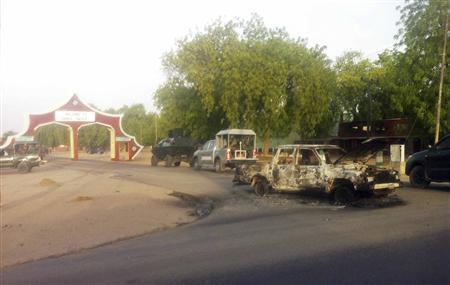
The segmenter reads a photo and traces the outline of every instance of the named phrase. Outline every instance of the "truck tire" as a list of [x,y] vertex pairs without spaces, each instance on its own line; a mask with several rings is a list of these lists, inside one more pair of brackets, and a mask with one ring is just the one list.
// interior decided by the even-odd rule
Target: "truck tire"
[[17,167],[19,173],[26,173],[30,172],[32,167],[31,166],[28,162],[24,161],[23,161],[19,163]]
[[193,169],[198,171],[199,170],[201,169],[201,165],[200,165],[197,157],[196,156],[193,160],[192,165]]
[[173,161],[173,157],[170,155],[166,155],[165,158],[165,166],[168,167],[172,167]]
[[417,166],[415,166],[411,171],[409,177],[410,184],[414,187],[421,188],[425,188],[429,186],[430,182],[430,181],[426,179],[425,174],[425,169],[423,166],[419,165]]
[[255,183],[254,188],[255,194],[262,197],[269,193],[269,187],[266,181],[260,180]]
[[348,186],[339,186],[334,190],[333,194],[334,200],[336,204],[341,205],[346,205],[354,201],[355,197],[355,191]]
[[220,158],[216,158],[214,162],[214,166],[215,172],[219,173],[223,171],[223,166],[221,162]]
[[151,166],[157,166],[157,165],[159,161],[155,155],[152,155],[151,162]]

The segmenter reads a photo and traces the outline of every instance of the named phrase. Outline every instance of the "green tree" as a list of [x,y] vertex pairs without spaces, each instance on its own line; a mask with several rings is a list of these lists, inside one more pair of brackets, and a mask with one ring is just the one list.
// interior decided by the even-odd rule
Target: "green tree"
[[[407,2],[401,9],[400,29],[397,37],[398,41],[396,71],[397,76],[395,80],[396,85],[393,99],[397,111],[411,118],[417,118],[416,129],[421,130],[430,135],[434,132],[435,120],[442,53],[446,52],[447,63],[449,62],[450,46],[443,52],[443,45],[444,37],[450,37],[444,31],[446,17],[449,12],[450,6],[450,0],[436,1],[413,0]],[[450,79],[447,72],[445,77],[444,86],[441,125],[442,134],[450,132],[450,112],[444,112],[450,109]]]
[[79,146],[83,148],[90,148],[103,147],[108,148],[110,143],[110,133],[107,127],[102,125],[94,124],[80,128],[78,132]]
[[158,120],[158,126],[160,137],[167,135],[167,130],[175,128],[182,128],[194,138],[200,140],[206,140],[210,138],[213,133],[217,131],[217,127],[220,122],[217,118],[210,120],[200,98],[194,89],[195,88],[189,88],[178,82],[173,81],[167,83],[156,91],[156,105],[162,110]]
[[125,105],[117,110],[111,109],[107,110],[111,113],[123,114],[122,125],[125,131],[129,134],[135,136],[138,142],[144,145],[150,145],[154,143],[156,138],[155,125],[156,117],[155,119],[156,113],[147,112],[143,104],[134,104],[136,105],[129,106]]
[[371,75],[374,69],[374,64],[364,57],[361,52],[354,51],[350,51],[337,58],[334,67],[336,74],[336,92],[335,97],[336,103],[339,107],[341,120],[351,121],[352,120],[368,120],[368,115],[364,107],[368,100],[371,82]]
[[364,58],[362,52],[350,51],[337,58],[334,67],[336,74],[336,90],[333,102],[337,108],[340,120],[345,121],[357,120],[370,121],[402,116],[402,114],[395,109],[395,102],[391,96],[397,92],[396,82],[397,62],[397,54],[390,51],[386,51],[380,54],[378,60],[374,61]]
[[69,130],[67,127],[56,124],[52,124],[50,125],[42,126],[37,129],[35,135],[35,139],[42,145],[49,147],[56,147],[60,145],[70,145],[69,138],[70,140],[69,134]]
[[8,138],[6,137],[12,136],[16,134],[17,134],[17,133],[11,130],[7,131],[2,134],[2,141],[4,141]]
[[254,16],[248,21],[232,21],[225,23],[218,21],[205,28],[204,32],[178,42],[177,49],[166,56],[163,63],[168,76],[168,82],[155,93],[156,102],[161,111],[161,118],[167,118],[171,126],[185,126],[195,138],[203,139],[210,137],[219,130],[230,127],[245,128],[253,128],[267,143],[269,137],[288,135],[292,130],[304,136],[315,135],[318,126],[323,123],[328,114],[328,107],[334,84],[334,74],[330,67],[330,62],[320,47],[308,48],[304,40],[290,38],[285,30],[267,28],[260,17]]

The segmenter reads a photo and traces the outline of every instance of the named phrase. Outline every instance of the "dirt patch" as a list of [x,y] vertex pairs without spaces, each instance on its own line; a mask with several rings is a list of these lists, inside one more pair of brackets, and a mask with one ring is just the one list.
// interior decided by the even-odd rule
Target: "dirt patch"
[[39,186],[44,187],[50,187],[59,186],[59,184],[55,181],[51,179],[47,178],[42,179],[39,183]]
[[71,201],[73,202],[77,202],[90,201],[94,199],[93,197],[87,196],[79,196],[73,200]]

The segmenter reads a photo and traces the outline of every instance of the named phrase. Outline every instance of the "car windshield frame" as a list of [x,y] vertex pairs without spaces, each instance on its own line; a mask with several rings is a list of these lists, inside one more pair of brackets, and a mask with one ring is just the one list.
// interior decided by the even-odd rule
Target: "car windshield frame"
[[[337,162],[338,160],[347,154],[347,152],[343,149],[339,147],[316,147],[315,150],[320,159],[326,164],[333,164]],[[329,157],[329,152],[331,151],[337,151],[341,152],[341,154],[332,159]],[[324,152],[328,152],[328,153],[321,153],[321,151]]]

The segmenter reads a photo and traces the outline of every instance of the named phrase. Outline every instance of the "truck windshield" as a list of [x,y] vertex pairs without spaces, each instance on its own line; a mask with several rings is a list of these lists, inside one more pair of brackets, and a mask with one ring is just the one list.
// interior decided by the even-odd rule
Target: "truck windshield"
[[328,164],[332,164],[334,163],[340,158],[344,155],[345,155],[345,151],[339,148],[317,148],[316,150],[318,154],[324,162]]

